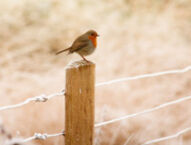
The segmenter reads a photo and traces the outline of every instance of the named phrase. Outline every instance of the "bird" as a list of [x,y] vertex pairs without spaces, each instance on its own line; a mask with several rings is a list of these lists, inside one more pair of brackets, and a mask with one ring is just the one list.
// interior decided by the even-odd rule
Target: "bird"
[[88,31],[76,38],[70,47],[68,48],[57,52],[56,55],[57,55],[64,52],[68,51],[68,54],[71,54],[75,52],[76,53],[80,55],[83,59],[84,60],[87,62],[90,62],[84,57],[91,54],[95,51],[95,50],[97,46],[97,37],[99,37],[98,33],[94,30],[90,30]]

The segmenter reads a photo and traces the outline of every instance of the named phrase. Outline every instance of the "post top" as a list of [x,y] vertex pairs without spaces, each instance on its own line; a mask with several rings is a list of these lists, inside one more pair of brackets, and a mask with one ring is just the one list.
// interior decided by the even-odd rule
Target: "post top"
[[66,69],[77,68],[84,66],[95,65],[93,62],[89,61],[88,62],[84,60],[79,60],[81,61],[76,61],[69,63],[66,67]]

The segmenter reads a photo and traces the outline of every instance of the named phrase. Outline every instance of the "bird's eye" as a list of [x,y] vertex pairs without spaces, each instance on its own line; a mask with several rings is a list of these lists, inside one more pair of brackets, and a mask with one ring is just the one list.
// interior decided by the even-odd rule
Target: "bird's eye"
[[92,33],[91,36],[94,36],[94,33]]

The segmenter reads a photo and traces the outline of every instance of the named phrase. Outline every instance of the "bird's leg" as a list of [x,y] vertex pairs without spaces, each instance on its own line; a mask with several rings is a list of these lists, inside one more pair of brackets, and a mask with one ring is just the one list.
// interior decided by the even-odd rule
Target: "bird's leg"
[[83,59],[85,61],[89,63],[89,62],[84,56],[80,54],[80,55]]

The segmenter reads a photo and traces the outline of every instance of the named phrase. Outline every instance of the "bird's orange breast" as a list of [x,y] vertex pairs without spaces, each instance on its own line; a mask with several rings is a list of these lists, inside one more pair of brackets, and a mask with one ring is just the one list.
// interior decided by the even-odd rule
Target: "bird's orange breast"
[[94,36],[89,36],[88,38],[91,40],[95,48],[97,47],[97,38]]

